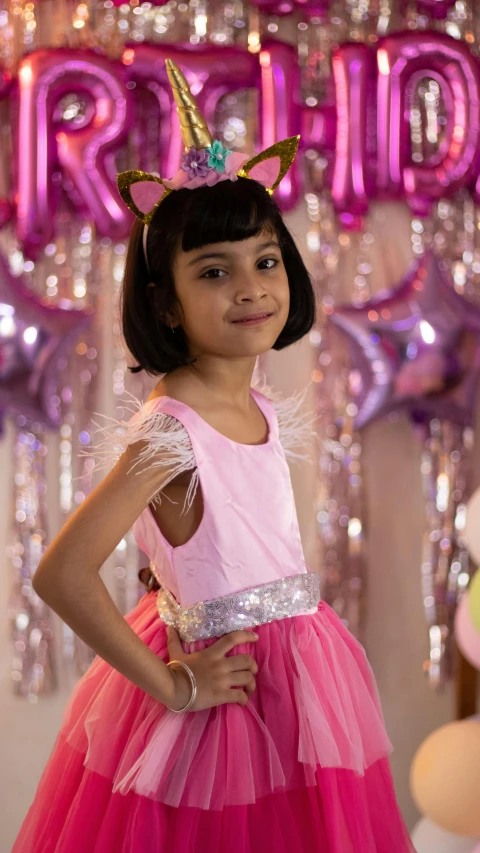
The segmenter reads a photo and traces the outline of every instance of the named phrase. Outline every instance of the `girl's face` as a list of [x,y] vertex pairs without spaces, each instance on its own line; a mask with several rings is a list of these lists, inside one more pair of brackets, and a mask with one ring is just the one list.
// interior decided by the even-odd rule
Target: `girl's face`
[[[188,340],[191,355],[212,354],[228,357],[253,357],[270,350],[287,322],[290,300],[288,280],[277,238],[271,231],[265,230],[258,235],[242,241],[211,244],[188,252],[178,250],[173,265],[175,289],[183,314],[173,312],[171,323],[182,325]],[[238,322],[243,319],[259,315],[268,315],[262,322],[254,323]]]

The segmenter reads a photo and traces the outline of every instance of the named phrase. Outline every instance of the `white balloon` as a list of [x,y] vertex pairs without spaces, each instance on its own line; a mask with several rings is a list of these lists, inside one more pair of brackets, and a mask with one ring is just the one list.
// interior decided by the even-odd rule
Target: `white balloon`
[[452,834],[444,830],[432,822],[427,818],[422,818],[414,829],[411,837],[417,853],[477,853],[477,846],[480,839],[468,838]]
[[480,487],[473,494],[467,504],[465,527],[462,535],[472,559],[478,565],[480,565]]

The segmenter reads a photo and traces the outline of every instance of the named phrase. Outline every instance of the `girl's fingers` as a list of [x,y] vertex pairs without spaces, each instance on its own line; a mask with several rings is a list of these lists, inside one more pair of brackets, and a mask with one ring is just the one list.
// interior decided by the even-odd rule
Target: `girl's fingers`
[[218,651],[223,655],[232,650],[235,646],[246,643],[255,642],[258,640],[258,636],[254,632],[243,630],[238,630],[225,635],[218,640],[209,648]]
[[255,684],[255,679],[250,671],[241,670],[243,671],[230,672],[229,677],[229,682],[232,687],[241,686],[247,685],[247,684],[251,686]]
[[258,672],[258,666],[255,660],[251,655],[240,654],[227,657],[226,661],[229,671],[249,670],[254,673]]
[[245,706],[248,702],[248,697],[245,691],[241,689],[231,689],[227,691],[228,695],[225,700],[223,704],[232,703],[236,703]]
[[[207,648],[189,655],[180,652],[181,643],[177,632],[168,630],[168,645],[170,656],[189,661],[197,677],[199,689],[195,710],[227,703],[247,704],[248,698],[256,689],[255,675],[258,671],[258,665],[252,655],[246,654],[225,655],[236,646],[255,641],[259,637],[251,631],[241,630],[225,635]],[[206,697],[210,694],[213,703]]]

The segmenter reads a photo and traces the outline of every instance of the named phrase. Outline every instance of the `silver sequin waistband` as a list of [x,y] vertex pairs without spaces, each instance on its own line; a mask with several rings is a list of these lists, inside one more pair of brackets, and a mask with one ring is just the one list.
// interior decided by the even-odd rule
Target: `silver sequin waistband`
[[181,607],[169,591],[161,587],[157,595],[157,606],[160,617],[166,624],[174,626],[182,639],[187,642],[221,636],[235,630],[252,627],[273,621],[299,615],[317,606],[321,599],[320,592],[320,576],[316,573],[309,572],[287,577],[252,588],[186,607]]

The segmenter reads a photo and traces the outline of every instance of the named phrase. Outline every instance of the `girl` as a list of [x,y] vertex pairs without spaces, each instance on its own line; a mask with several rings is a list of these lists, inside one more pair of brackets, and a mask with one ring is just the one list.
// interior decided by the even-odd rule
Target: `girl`
[[[319,600],[319,575],[308,571],[302,550],[286,456],[297,456],[310,427],[299,418],[298,400],[273,400],[250,384],[256,357],[272,348],[281,349],[305,336],[315,320],[311,281],[271,194],[293,160],[299,139],[285,140],[252,159],[231,153],[211,137],[180,70],[167,60],[167,72],[175,94],[186,150],[178,174],[170,181],[135,171],[119,175],[120,193],[137,217],[129,247],[122,303],[124,336],[139,367],[161,378],[145,404],[139,403],[120,435],[114,420],[95,453],[115,466],[72,517],[45,553],[34,577],[34,589],[98,655],[73,691],[52,753],[12,853],[340,853],[414,853],[396,803],[387,757],[391,752],[374,679],[364,651],[331,608]],[[125,618],[118,612],[99,575],[100,567],[132,525],[137,542],[151,560],[147,593]]]

